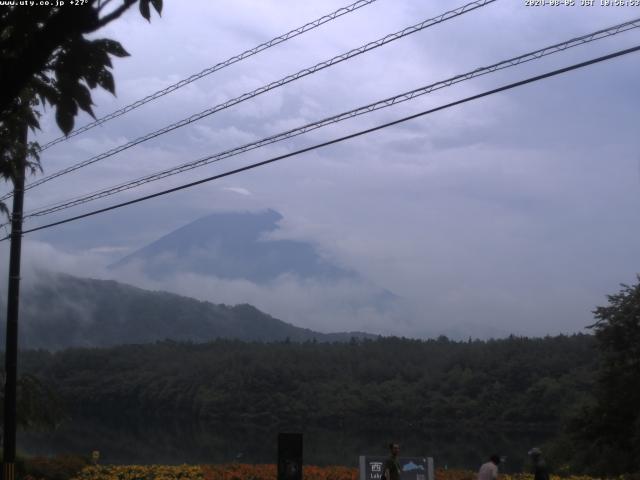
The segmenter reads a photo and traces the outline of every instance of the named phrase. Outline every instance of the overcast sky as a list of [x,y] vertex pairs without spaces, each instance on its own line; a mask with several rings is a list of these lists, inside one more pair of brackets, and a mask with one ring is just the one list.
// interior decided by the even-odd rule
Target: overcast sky
[[[580,331],[593,320],[591,311],[622,283],[634,283],[640,260],[640,152],[639,145],[640,53],[630,55],[443,111],[376,133],[158,199],[26,236],[24,262],[93,277],[109,277],[104,265],[209,212],[275,209],[283,215],[279,237],[312,242],[324,257],[401,296],[407,302],[403,315],[389,316],[366,311],[333,313],[328,306],[333,295],[290,279],[286,283],[263,286],[223,282],[217,279],[177,278],[158,286],[136,274],[122,280],[224,303],[250,302],[279,318],[322,331],[354,329],[419,336],[462,326],[477,336],[510,333],[538,335]],[[640,7],[526,7],[524,0],[499,1],[322,71],[27,192],[27,210],[124,181],[256,139],[630,19],[640,16]],[[120,41],[132,56],[114,62],[117,96],[95,92],[96,111],[100,116],[346,4],[342,1],[167,1],[161,18],[154,16],[150,25],[134,11],[99,33]],[[41,157],[45,173],[50,173],[323,60],[464,4],[455,1],[379,0],[373,4],[190,85],[118,119],[47,150]],[[415,100],[97,202],[45,218],[50,221],[210,175],[388,121],[555,68],[640,44],[640,31],[635,30],[432,93]],[[37,138],[42,143],[60,135],[49,113]],[[77,126],[90,120],[81,114]],[[46,221],[29,221],[29,228]]]

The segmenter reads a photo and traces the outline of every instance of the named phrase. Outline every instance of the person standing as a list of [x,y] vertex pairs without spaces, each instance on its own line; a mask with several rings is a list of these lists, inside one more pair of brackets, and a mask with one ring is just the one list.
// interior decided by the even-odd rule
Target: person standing
[[500,463],[500,457],[497,455],[491,455],[488,462],[485,463],[481,466],[477,476],[477,480],[497,480],[498,474],[498,466]]
[[390,456],[387,460],[384,465],[384,480],[400,480],[401,468],[398,459],[400,449],[399,444],[395,443],[391,443],[389,446],[390,452]]
[[534,446],[528,453],[532,461],[533,466],[534,480],[549,480],[549,471],[547,465],[542,456],[542,451],[538,448]]

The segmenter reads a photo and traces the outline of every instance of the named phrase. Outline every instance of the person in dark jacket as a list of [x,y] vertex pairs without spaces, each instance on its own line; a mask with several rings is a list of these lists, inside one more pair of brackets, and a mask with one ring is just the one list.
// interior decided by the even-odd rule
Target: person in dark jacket
[[528,452],[528,454],[532,461],[533,466],[534,480],[549,480],[549,471],[547,465],[542,456],[542,452],[539,448],[535,447]]
[[385,463],[383,469],[385,480],[400,480],[401,468],[398,459],[399,452],[400,450],[399,445],[395,443],[391,443],[389,446],[390,452],[390,456]]

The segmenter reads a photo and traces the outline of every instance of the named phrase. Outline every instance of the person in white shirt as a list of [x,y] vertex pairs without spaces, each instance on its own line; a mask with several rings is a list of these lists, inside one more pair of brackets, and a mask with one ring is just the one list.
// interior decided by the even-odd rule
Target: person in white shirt
[[481,466],[477,476],[477,480],[497,480],[498,474],[498,466],[500,462],[500,457],[497,455],[492,455],[489,462],[485,463]]

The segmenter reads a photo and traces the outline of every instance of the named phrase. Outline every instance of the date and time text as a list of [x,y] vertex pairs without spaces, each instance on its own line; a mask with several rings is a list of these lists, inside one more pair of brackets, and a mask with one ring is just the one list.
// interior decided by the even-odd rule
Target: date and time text
[[593,7],[597,6],[606,7],[640,7],[640,0],[523,0],[525,6],[532,7],[573,7],[577,6],[582,7]]

